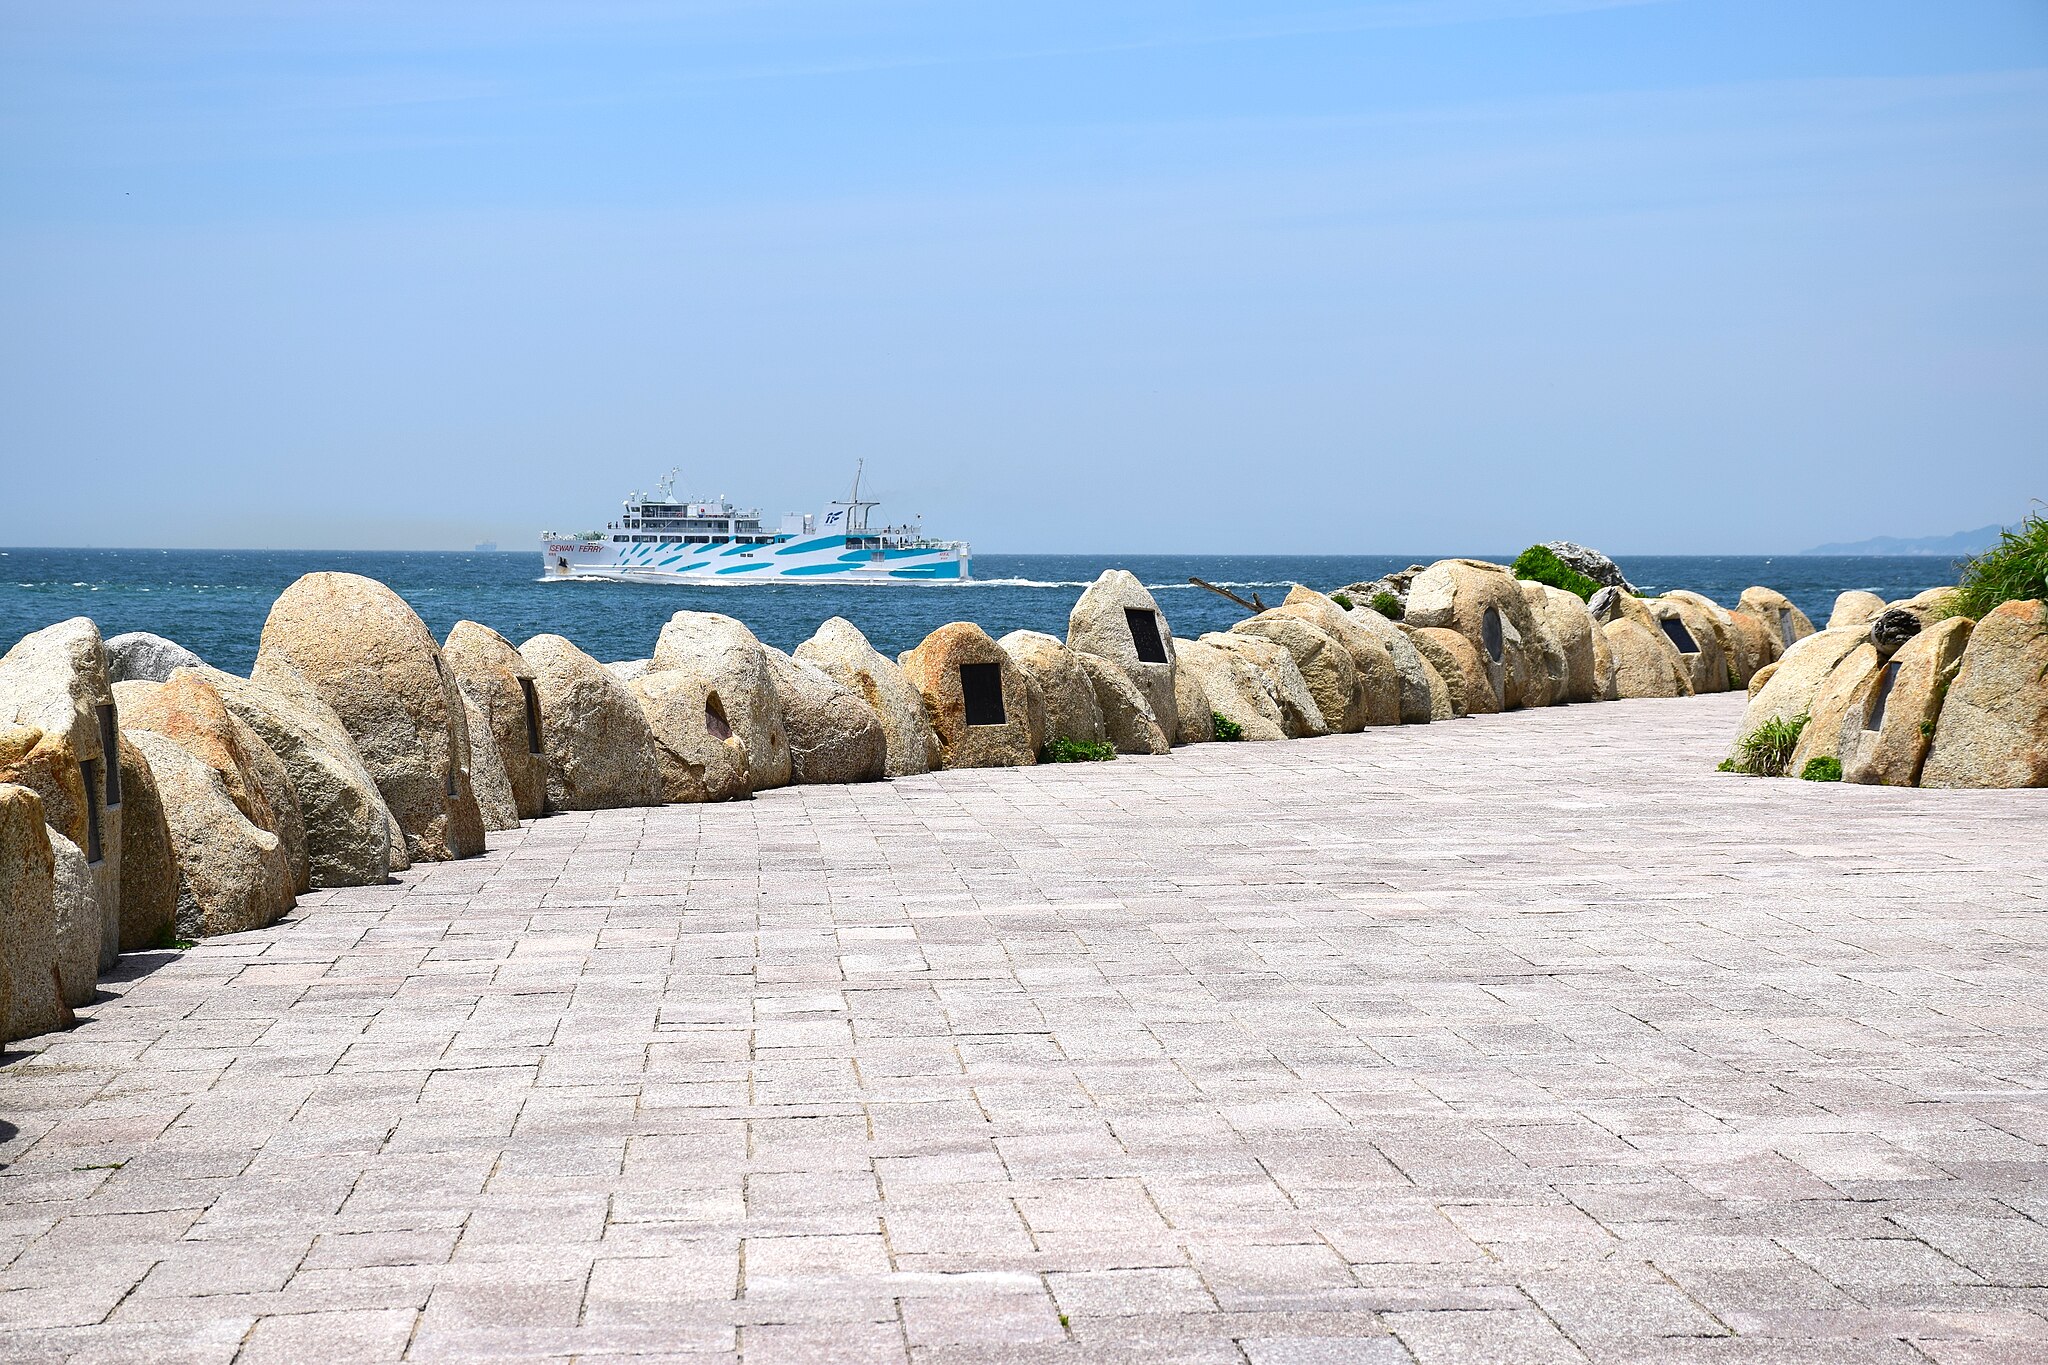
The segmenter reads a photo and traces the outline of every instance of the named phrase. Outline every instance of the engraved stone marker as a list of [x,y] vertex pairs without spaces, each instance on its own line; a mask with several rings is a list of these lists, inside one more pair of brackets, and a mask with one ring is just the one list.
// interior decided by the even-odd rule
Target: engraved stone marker
[[103,861],[101,818],[102,793],[99,761],[88,759],[80,762],[82,779],[87,799],[87,843],[85,851],[88,864],[97,864]]

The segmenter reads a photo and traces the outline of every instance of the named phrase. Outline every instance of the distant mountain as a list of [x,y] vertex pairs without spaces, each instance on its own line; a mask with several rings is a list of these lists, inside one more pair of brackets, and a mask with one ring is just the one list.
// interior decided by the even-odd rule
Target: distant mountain
[[1856,542],[1824,544],[1804,551],[1807,556],[1923,556],[1953,558],[1981,553],[1998,542],[2002,528],[1996,524],[1972,530],[1954,533],[1949,535],[1911,538],[1877,537]]

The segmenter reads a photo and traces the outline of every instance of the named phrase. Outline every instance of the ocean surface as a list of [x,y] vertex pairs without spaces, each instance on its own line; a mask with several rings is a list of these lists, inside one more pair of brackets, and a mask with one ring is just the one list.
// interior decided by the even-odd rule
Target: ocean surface
[[[1311,556],[1133,555],[976,555],[973,583],[879,586],[784,584],[660,586],[541,579],[538,552],[215,551],[17,548],[0,550],[0,649],[32,630],[77,615],[90,616],[106,635],[142,629],[172,638],[217,666],[243,674],[251,667],[270,603],[285,586],[307,571],[342,570],[374,577],[401,593],[439,638],[464,617],[489,625],[516,644],[538,633],[560,633],[603,661],[647,657],[666,617],[680,609],[714,610],[739,618],[767,643],[790,650],[831,615],[851,620],[885,653],[896,655],[948,620],[973,620],[996,636],[1024,627],[1064,637],[1069,610],[1081,589],[1106,567],[1128,568],[1152,589],[1176,634],[1192,636],[1242,620],[1242,608],[1186,582],[1192,574],[1275,605],[1294,582],[1327,591],[1443,555]],[[1955,580],[1954,565],[1935,557],[1636,557],[1619,560],[1624,573],[1645,593],[1685,587],[1732,606],[1744,588],[1759,583],[1782,591],[1820,625],[1839,591],[1863,587],[1891,600]],[[1512,552],[1471,555],[1508,563]]]

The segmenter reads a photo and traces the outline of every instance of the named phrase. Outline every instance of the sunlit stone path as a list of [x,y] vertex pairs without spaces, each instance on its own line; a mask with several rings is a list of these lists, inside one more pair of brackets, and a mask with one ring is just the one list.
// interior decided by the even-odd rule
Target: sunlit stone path
[[0,1360],[292,1361],[541,1359],[1041,1361],[2015,1361],[2048,1359],[2048,1031],[2048,793],[1887,791],[1715,775],[1741,700],[1581,706],[1288,744],[1199,746],[1165,758],[779,791],[747,803],[556,817],[494,840],[488,857],[418,870],[388,887],[317,893],[285,924],[126,966],[84,1025],[0,1066]]

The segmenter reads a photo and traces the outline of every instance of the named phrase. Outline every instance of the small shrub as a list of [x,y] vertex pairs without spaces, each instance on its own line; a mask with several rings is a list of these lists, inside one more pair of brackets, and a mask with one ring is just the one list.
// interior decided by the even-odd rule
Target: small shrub
[[1331,594],[1331,600],[1341,608],[1347,611],[1353,609],[1354,603],[1347,593],[1338,592]]
[[1998,545],[1958,565],[1958,585],[1948,604],[1958,614],[1978,620],[2006,601],[2048,599],[2048,519],[2031,512],[2016,526],[2003,531]]
[[1048,742],[1040,752],[1040,761],[1047,763],[1090,762],[1111,761],[1117,757],[1116,751],[1111,744],[1075,740],[1064,737],[1057,737]]
[[1518,556],[1511,569],[1516,578],[1537,582],[1569,591],[1587,600],[1601,589],[1601,584],[1567,565],[1552,551],[1541,545],[1532,545]]
[[1838,758],[1830,756],[1821,756],[1810,759],[1799,775],[1803,780],[1822,782],[1838,782],[1842,780],[1842,765]]
[[1751,775],[1776,777],[1782,776],[1810,716],[1804,713],[1794,717],[1774,717],[1764,722],[1738,742],[1736,754],[1724,762],[1720,770],[1739,772]]
[[1212,723],[1215,740],[1225,742],[1242,741],[1243,731],[1240,725],[1219,713],[1212,712]]
[[1922,736],[1930,738],[1935,734],[1935,722],[1931,719],[1925,719],[1920,722],[1919,731]]
[[1400,599],[1390,592],[1382,591],[1371,597],[1368,605],[1379,614],[1391,620],[1398,621],[1403,619],[1405,611]]

